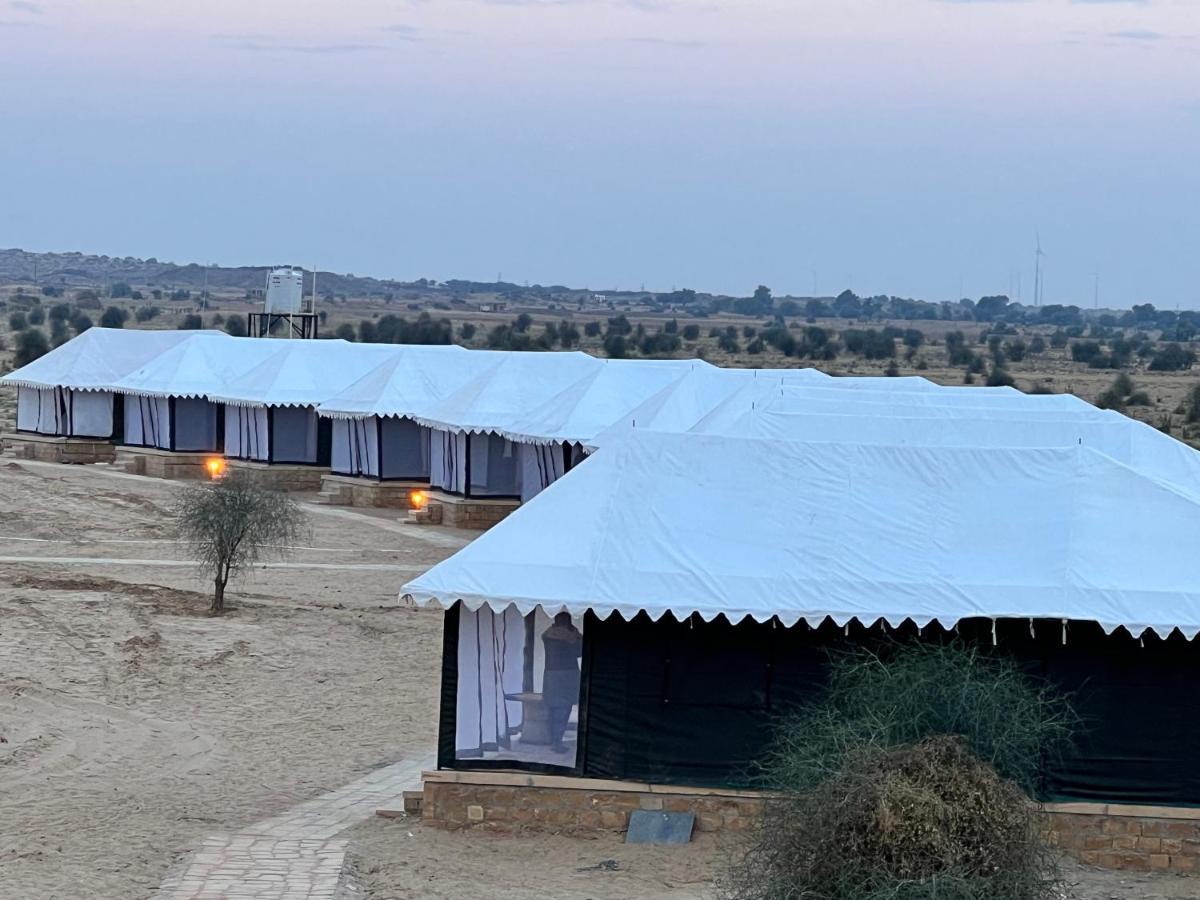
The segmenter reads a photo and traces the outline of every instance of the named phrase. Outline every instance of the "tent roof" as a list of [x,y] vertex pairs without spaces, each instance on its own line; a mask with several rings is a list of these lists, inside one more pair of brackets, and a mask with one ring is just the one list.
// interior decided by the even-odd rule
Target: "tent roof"
[[513,352],[495,355],[499,363],[488,368],[438,403],[412,418],[429,427],[454,431],[479,432],[502,432],[528,411],[604,365],[603,361],[577,351],[567,352]]
[[698,425],[694,432],[765,439],[827,443],[1000,448],[1086,446],[1146,474],[1200,497],[1200,452],[1147,425],[1116,412],[1090,408],[1078,411],[890,406],[844,403],[831,405],[823,412],[762,409],[747,413],[730,423],[721,425]]
[[716,404],[694,426],[696,430],[728,433],[729,426],[751,412],[767,409],[800,412],[835,412],[842,408],[857,408],[864,414],[899,408],[912,409],[924,408],[997,410],[1012,409],[1055,411],[1098,411],[1090,404],[1068,394],[1028,395],[1010,388],[940,386],[927,382],[928,387],[904,383],[902,379],[839,377],[816,383],[773,382],[764,378],[745,385]]
[[701,368],[715,368],[700,360],[607,360],[598,368],[532,410],[516,418],[501,433],[510,440],[535,443],[569,442],[580,443],[589,441],[619,418],[668,385],[673,384],[689,372]]
[[260,362],[209,395],[214,400],[235,405],[258,406],[315,406],[342,390],[397,352],[397,345],[355,344],[340,340],[273,340],[273,352]]
[[824,384],[835,379],[813,368],[788,369],[729,369],[713,367],[702,367],[688,371],[686,375],[665,387],[619,417],[586,444],[592,448],[623,437],[631,431],[647,429],[674,432],[686,432],[716,406],[747,385],[759,382],[774,388],[784,382],[804,384]]
[[106,390],[119,380],[171,348],[200,335],[220,340],[233,340],[219,331],[131,330],[93,327],[23,367],[0,378],[0,384],[30,387],[64,387],[82,390]]
[[413,416],[429,409],[480,373],[497,365],[501,357],[491,353],[472,351],[456,346],[397,345],[393,356],[321,404],[318,411],[325,416],[337,418],[365,418],[373,416]]
[[1190,639],[1200,630],[1200,589],[1193,573],[1193,536],[1200,527],[1200,500],[1088,448],[905,447],[855,444],[810,444],[713,436],[644,433],[599,452],[461,551],[402,588],[417,601],[556,610],[609,614],[715,618],[821,622],[939,623],[947,629],[964,617],[1039,618],[1092,621],[1138,635],[1149,629],[1164,637],[1177,627]]
[[249,338],[233,338],[218,332],[196,332],[193,336],[174,345],[144,365],[114,382],[112,388],[122,393],[152,396],[203,397],[218,393],[231,381],[277,350],[271,342]]

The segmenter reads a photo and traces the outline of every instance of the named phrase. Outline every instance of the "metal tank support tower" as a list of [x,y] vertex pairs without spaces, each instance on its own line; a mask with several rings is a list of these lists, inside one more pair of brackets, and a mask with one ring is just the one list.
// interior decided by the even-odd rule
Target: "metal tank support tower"
[[316,292],[316,271],[314,267],[312,291],[307,308],[303,296],[304,270],[298,267],[285,266],[273,269],[267,274],[263,312],[248,313],[248,335],[255,337],[264,337],[282,331],[284,337],[317,338],[318,318],[315,310]]

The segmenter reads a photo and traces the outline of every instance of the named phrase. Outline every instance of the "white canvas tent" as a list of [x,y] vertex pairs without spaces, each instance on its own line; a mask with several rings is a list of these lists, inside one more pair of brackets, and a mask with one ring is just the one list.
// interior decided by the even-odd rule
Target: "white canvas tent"
[[357,345],[342,341],[273,341],[273,353],[210,396],[212,400],[225,404],[225,452],[227,456],[271,463],[328,464],[326,445],[316,411],[318,405],[355,381],[396,352],[396,347],[388,345]]
[[430,485],[448,493],[467,496],[518,498],[521,493],[521,462],[516,445],[501,433],[526,413],[606,364],[579,352],[545,353],[513,353],[501,355],[496,363],[424,413],[414,417],[418,423],[431,429],[430,462]]
[[966,617],[1096,621],[1108,631],[1123,627],[1136,636],[1149,629],[1164,637],[1177,628],[1190,640],[1200,629],[1200,593],[1191,567],[1193,535],[1200,529],[1200,500],[1087,447],[1054,448],[932,447],[790,443],[719,436],[644,434],[598,451],[591,460],[452,557],[403,587],[416,601],[529,612],[536,608],[630,618],[636,615],[716,618],[820,625],[823,621],[925,625],[935,620],[948,629]]
[[152,447],[183,452],[212,452],[223,450],[224,412],[220,404],[207,399],[210,394],[219,393],[230,382],[270,355],[274,348],[266,341],[232,337],[216,332],[197,332],[113,383],[114,392],[123,396],[123,443],[132,446]]
[[113,437],[114,414],[113,385],[123,377],[172,347],[200,333],[172,331],[128,331],[121,329],[92,328],[18,370],[0,378],[0,383],[18,388],[17,430],[47,435],[107,438]]
[[516,444],[521,502],[527,502],[572,468],[582,458],[584,446],[621,417],[669,385],[676,383],[690,371],[714,368],[703,361],[649,360],[608,360],[583,378],[516,419],[500,434]]
[[487,352],[473,352],[457,346],[398,345],[391,357],[318,406],[319,415],[332,419],[332,472],[378,479],[428,480],[430,468],[430,428],[416,423],[412,417],[430,409],[485,370],[497,365],[502,356]]

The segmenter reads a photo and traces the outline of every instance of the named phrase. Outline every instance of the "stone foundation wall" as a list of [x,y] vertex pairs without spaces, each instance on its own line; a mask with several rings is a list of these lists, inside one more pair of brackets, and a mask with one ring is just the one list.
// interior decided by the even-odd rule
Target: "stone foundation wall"
[[[565,832],[625,831],[631,812],[640,809],[695,813],[697,832],[744,831],[761,811],[764,795],[754,792],[717,790],[498,772],[427,772],[425,776],[422,804],[423,822],[450,830],[481,826],[500,831],[534,828]],[[1116,870],[1200,872],[1200,810],[1094,804],[1050,804],[1045,811],[1048,843],[1085,864]]]
[[1136,815],[1138,807],[1109,806],[1104,812],[1067,812],[1063,808],[1094,805],[1063,804],[1057,810],[1053,804],[1047,814],[1049,825],[1049,842],[1085,864],[1107,868],[1145,871],[1154,870],[1189,872],[1200,870],[1200,818],[1193,818],[1200,810],[1182,809],[1139,808],[1152,815]]
[[453,527],[476,530],[485,530],[500,522],[521,505],[518,500],[491,499],[470,499],[446,495],[435,491],[430,494],[429,506],[436,504],[442,507],[442,524]]
[[628,827],[630,814],[637,809],[695,813],[697,830],[705,832],[746,830],[761,810],[763,799],[748,792],[719,792],[687,793],[658,786],[642,785],[646,790],[593,790],[505,785],[486,785],[436,782],[426,779],[422,801],[423,821],[436,827],[455,829],[482,825],[494,830],[507,831],[525,828],[542,828],[565,832],[607,831],[622,832]]
[[161,450],[151,448],[119,447],[116,451],[116,462],[124,466],[126,472],[153,477],[178,480],[198,480],[209,478],[204,462],[216,454],[202,454]]
[[264,486],[276,490],[292,492],[315,492],[320,490],[323,477],[329,474],[328,467],[281,464],[269,465],[261,462],[226,458],[227,471],[236,471],[248,474]]
[[326,474],[322,479],[320,488],[325,502],[332,505],[342,505],[363,508],[409,509],[409,492],[414,489],[428,490],[428,484],[404,481],[373,481],[368,479]]
[[73,464],[88,464],[115,461],[115,447],[110,441],[98,439],[76,438],[9,433],[2,436],[2,443],[8,454],[15,458]]

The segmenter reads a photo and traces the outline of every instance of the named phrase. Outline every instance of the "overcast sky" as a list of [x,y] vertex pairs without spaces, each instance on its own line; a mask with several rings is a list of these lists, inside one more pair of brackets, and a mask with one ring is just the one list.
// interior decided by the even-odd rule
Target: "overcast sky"
[[936,300],[1018,290],[1031,301],[1035,235],[1046,253],[1046,301],[1091,304],[1098,272],[1102,304],[1200,305],[1200,0],[244,0],[0,0],[0,245],[230,264],[288,262],[385,277],[460,277],[665,291],[674,286],[746,294],[762,281],[779,293],[888,293]]

